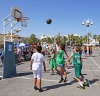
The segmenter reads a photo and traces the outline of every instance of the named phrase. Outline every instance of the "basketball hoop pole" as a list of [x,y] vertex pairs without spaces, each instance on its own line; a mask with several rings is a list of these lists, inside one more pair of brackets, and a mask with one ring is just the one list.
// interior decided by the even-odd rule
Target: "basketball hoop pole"
[[7,25],[6,22],[8,20],[10,19],[8,19],[10,15],[9,15],[4,19],[3,20],[4,24],[3,22],[3,28],[4,40],[4,49],[5,47],[5,43],[6,39],[5,36],[6,30],[6,26],[10,24],[11,28],[10,26],[11,30],[10,29],[11,36],[11,43],[12,41],[12,28],[19,22],[16,22],[13,26],[13,21],[14,19],[13,18],[9,20],[11,21],[7,22]]
[[5,37],[6,25],[5,27],[6,21],[3,21],[3,36],[4,48],[5,51]]
[[13,26],[13,21],[11,21],[11,42],[13,42],[12,37],[12,32],[13,34],[12,28],[19,22],[16,22]]
[[[9,15],[4,19],[3,20],[3,36],[4,48],[5,50],[5,38],[6,26],[9,24],[6,24],[6,21],[10,15]],[[9,23],[9,22],[8,21],[8,23]]]
[[11,22],[11,43],[12,41],[12,23],[14,22]]

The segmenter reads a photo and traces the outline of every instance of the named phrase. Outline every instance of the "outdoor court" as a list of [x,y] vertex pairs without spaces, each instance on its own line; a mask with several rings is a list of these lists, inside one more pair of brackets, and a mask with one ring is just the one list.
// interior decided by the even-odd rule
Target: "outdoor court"
[[[67,69],[66,71],[67,71],[68,82],[64,83],[58,83],[60,79],[60,76],[58,75],[51,75],[51,71],[49,66],[49,62],[45,58],[46,62],[47,71],[45,74],[43,71],[42,83],[42,87],[44,91],[45,92],[39,93],[39,92],[34,90],[33,81],[33,76],[32,72],[29,68],[29,62],[26,62],[22,64],[20,64],[16,66],[17,70],[17,75],[10,78],[5,79],[1,80],[0,81],[0,96],[100,96],[100,51],[98,48],[97,50],[93,50],[93,56],[91,57],[84,57],[84,55],[82,56],[83,58],[83,68],[82,72],[87,79],[90,80],[91,86],[92,87],[86,87],[85,90],[79,89],[77,89],[78,84],[79,85],[74,78],[75,77],[74,72],[73,65],[71,69]],[[68,54],[72,53],[70,52],[72,51],[68,51]],[[2,67],[0,67],[0,72],[2,69]]]

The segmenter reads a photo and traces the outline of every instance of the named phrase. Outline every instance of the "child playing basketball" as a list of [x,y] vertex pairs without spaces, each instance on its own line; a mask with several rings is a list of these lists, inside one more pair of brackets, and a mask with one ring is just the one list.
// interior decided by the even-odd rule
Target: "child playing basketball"
[[[57,64],[56,64],[55,52],[54,49],[51,49],[51,57],[47,59],[50,60],[50,67],[52,71],[52,74],[51,75],[54,75],[54,69],[58,72],[58,70],[57,70]],[[53,68],[55,68],[53,69]]]
[[[41,53],[41,49],[42,51],[41,46],[36,46],[36,53],[33,54],[31,58],[31,60],[30,64],[31,62],[30,69],[33,70],[34,78],[34,88],[35,90],[39,90],[39,92],[40,92],[44,91],[41,89],[41,85],[42,71],[42,64],[43,62],[44,70],[46,73],[46,68],[44,60],[44,57]],[[36,84],[38,80],[38,89],[36,85]]]
[[[67,80],[67,76],[66,71],[64,66],[65,66],[64,62],[65,64],[64,59],[64,55],[63,46],[61,45],[58,46],[59,50],[58,52],[57,50],[57,63],[58,65],[61,78],[62,79],[58,82],[60,83],[64,81],[65,83]],[[65,79],[63,79],[63,72],[64,74]]]
[[[71,55],[68,60],[69,63],[72,57],[73,61],[75,72],[76,79],[79,83],[81,85],[76,88],[85,89],[85,86],[88,84],[86,80],[82,74],[81,72],[82,68],[82,61],[81,56],[79,52],[80,48],[78,47],[77,46],[74,50],[74,51]],[[80,75],[82,79],[83,79],[84,83],[83,85],[80,78],[79,79]]]

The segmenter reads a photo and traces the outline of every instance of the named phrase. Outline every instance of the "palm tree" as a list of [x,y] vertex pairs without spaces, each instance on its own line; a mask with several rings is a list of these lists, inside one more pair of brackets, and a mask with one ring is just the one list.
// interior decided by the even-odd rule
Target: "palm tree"
[[93,38],[95,41],[96,44],[97,37],[96,33],[94,36],[93,34]]
[[54,38],[47,37],[47,43],[51,44],[51,42],[52,44],[54,40],[52,39]]
[[68,38],[69,38],[70,44],[71,46],[71,43],[75,43],[75,37],[72,33]]
[[83,37],[81,36],[79,37],[78,35],[77,40],[77,45],[82,45],[83,41]]
[[92,37],[92,33],[88,32],[88,44],[90,40],[90,37]]
[[97,39],[99,43],[100,46],[100,34],[99,36],[98,34]]
[[68,38],[64,36],[62,37],[63,39],[63,43],[66,44],[66,42],[68,39]]
[[84,36],[83,39],[83,43],[87,43],[87,36]]

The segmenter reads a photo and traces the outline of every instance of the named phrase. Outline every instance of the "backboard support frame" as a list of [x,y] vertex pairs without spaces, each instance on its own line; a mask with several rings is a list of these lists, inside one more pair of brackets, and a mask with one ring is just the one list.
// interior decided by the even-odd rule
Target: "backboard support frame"
[[[16,24],[19,23],[17,20],[17,19],[16,19],[17,17],[16,16],[18,15],[16,12],[19,12],[20,14],[19,17],[22,17],[23,15],[19,8],[15,6],[11,9],[11,13],[9,15],[3,19],[3,42],[4,42],[4,52],[5,52],[5,41],[6,41],[5,34],[6,34],[6,27],[10,24],[10,33],[11,33],[11,39],[10,39],[10,42],[14,42],[12,41],[12,32],[13,32],[13,28]],[[2,78],[3,77],[3,73],[2,76],[0,76]],[[16,16],[14,16],[15,14]],[[16,23],[14,24],[14,22]],[[15,10],[15,13],[14,13]],[[18,9],[18,10],[17,9]],[[16,14],[17,14],[17,15]],[[14,17],[13,16],[14,16]],[[15,17],[16,17],[16,18]],[[15,21],[16,21],[16,22]]]
[[[11,30],[10,29],[11,33],[11,43],[12,41],[12,31],[14,30],[12,30],[14,26],[18,24],[17,23],[21,22],[21,20],[19,21],[17,21],[17,18],[23,17],[22,11],[21,11],[19,7],[15,6],[11,8],[11,11],[9,15],[4,19],[3,20],[3,32],[4,42],[4,47],[5,45],[6,38],[5,37],[6,30],[6,26],[10,24],[10,28]],[[15,22],[16,20],[16,23],[15,24],[12,22]],[[27,26],[22,26],[25,27]],[[10,19],[9,20],[9,18],[10,18]]]

